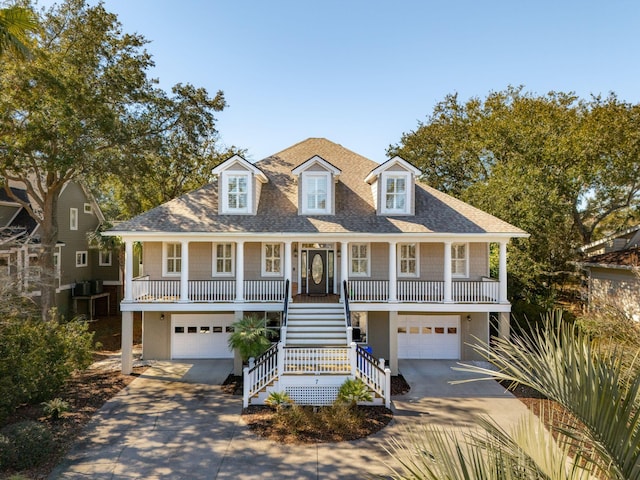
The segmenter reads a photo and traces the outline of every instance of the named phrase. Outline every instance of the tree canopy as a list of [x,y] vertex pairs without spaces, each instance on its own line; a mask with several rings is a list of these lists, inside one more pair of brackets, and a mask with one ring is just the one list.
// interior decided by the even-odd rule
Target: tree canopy
[[[42,306],[44,314],[53,304],[53,253],[58,231],[56,213],[58,195],[67,181],[76,180],[92,185],[109,186],[115,197],[122,192],[131,194],[133,181],[146,172],[157,172],[159,177],[146,179],[137,195],[150,197],[149,204],[140,203],[140,208],[146,208],[163,199],[150,193],[175,183],[179,185],[166,195],[173,195],[179,187],[192,188],[193,170],[197,169],[196,155],[202,155],[214,162],[219,156],[215,143],[216,136],[214,112],[221,111],[226,105],[221,90],[212,99],[205,89],[179,84],[174,87],[172,95],[167,94],[146,74],[154,62],[144,47],[147,42],[141,35],[124,33],[115,14],[107,12],[102,4],[90,6],[82,0],[68,0],[40,14],[41,30],[34,36],[33,55],[30,61],[8,63],[0,71],[0,175],[5,181],[5,191],[23,206],[39,224],[43,251],[42,262]],[[8,187],[11,182],[25,187],[32,200],[31,205],[16,197]],[[173,180],[180,169],[185,170],[179,182]]]
[[31,57],[29,33],[36,31],[38,24],[36,16],[31,9],[18,6],[13,6],[5,8],[0,8],[0,58],[9,50],[22,59]]
[[543,95],[529,94],[521,88],[510,87],[503,91],[490,93],[485,99],[473,98],[463,103],[456,95],[449,95],[435,106],[433,113],[413,131],[403,135],[399,143],[389,147],[389,154],[401,156],[421,169],[426,182],[497,216],[531,233],[531,239],[514,241],[509,269],[524,286],[532,286],[567,270],[578,246],[593,241],[603,230],[623,227],[630,218],[636,218],[639,204],[640,176],[638,161],[640,150],[640,106],[619,100],[614,94],[583,100],[571,93],[553,92]]

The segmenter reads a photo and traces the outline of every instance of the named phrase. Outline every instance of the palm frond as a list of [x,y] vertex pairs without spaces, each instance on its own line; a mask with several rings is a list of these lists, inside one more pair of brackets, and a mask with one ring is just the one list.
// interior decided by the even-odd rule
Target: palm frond
[[12,50],[22,58],[28,58],[32,55],[29,47],[30,39],[29,34],[37,30],[38,26],[37,16],[29,9],[16,6],[0,9],[0,56],[7,50]]

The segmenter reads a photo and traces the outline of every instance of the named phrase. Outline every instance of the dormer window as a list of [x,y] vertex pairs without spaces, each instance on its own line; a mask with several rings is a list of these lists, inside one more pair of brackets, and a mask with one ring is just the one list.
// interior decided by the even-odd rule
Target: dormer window
[[330,215],[334,213],[335,184],[342,171],[317,155],[302,163],[292,170],[292,173],[298,177],[299,199],[299,213],[305,215]]
[[249,202],[249,174],[240,174],[230,173],[222,176],[227,178],[223,187],[226,191],[224,194],[224,200],[226,200],[226,206],[225,210],[231,213],[244,213],[248,212]]
[[371,185],[374,203],[378,215],[415,215],[415,180],[420,174],[420,170],[401,158],[396,156],[371,171],[364,180]]
[[407,186],[410,180],[408,174],[390,174],[382,176],[385,178],[385,200],[383,212],[386,213],[407,213],[407,207],[409,203],[407,198],[408,194],[408,190]]
[[322,173],[317,174],[308,173],[303,175],[303,213],[310,213],[323,214],[330,213],[328,196],[329,184],[329,175]]
[[255,214],[260,197],[261,185],[268,181],[263,172],[248,162],[238,155],[235,155],[212,170],[212,174],[218,175],[219,210],[219,214]]

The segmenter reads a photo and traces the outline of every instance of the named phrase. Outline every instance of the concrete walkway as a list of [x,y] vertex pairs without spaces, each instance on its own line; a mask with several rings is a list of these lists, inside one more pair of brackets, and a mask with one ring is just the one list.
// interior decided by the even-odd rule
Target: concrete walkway
[[522,404],[493,381],[448,385],[448,381],[466,376],[450,369],[456,362],[446,361],[401,361],[399,368],[412,387],[411,393],[393,398],[394,422],[379,433],[366,439],[338,444],[282,445],[254,436],[241,419],[241,398],[222,393],[219,385],[233,368],[230,360],[204,360],[183,362],[158,362],[111,400],[96,414],[77,443],[61,464],[52,472],[51,479],[124,479],[128,478],[215,479],[359,479],[389,473],[383,462],[389,460],[384,448],[389,438],[402,435],[407,425],[415,426],[419,422],[437,423],[455,428],[473,425],[477,414],[490,414],[505,426],[527,411]]

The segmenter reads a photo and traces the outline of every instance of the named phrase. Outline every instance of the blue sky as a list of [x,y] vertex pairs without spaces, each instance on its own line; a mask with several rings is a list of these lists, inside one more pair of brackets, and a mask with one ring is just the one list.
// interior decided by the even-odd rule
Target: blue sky
[[457,92],[463,100],[515,85],[524,85],[526,90],[541,94],[551,91],[573,91],[583,97],[613,91],[624,101],[640,102],[640,2],[634,1],[453,1],[268,0],[261,1],[231,0],[104,0],[105,8],[119,15],[124,31],[140,33],[152,42],[147,46],[157,65],[151,73],[167,89],[179,81],[207,88],[211,94],[223,89],[230,107],[217,115],[222,143],[248,149],[248,159],[256,161],[308,137],[325,137],[376,161],[384,161],[388,145],[399,141],[403,132],[411,131],[432,112],[434,105],[449,93]]

